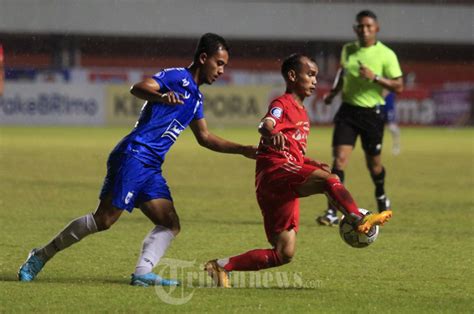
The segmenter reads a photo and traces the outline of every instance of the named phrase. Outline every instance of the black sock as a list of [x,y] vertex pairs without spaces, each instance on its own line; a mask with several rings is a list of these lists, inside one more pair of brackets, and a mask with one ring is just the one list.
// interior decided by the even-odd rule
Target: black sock
[[334,167],[331,169],[331,173],[336,174],[339,178],[342,183],[344,183],[345,175],[343,170],[339,170]]
[[385,193],[384,187],[386,171],[385,172],[385,168],[382,167],[382,171],[380,174],[376,175],[371,175],[373,181],[375,185],[375,195],[377,198],[384,195]]
[[[344,183],[345,175],[343,170],[336,169],[333,165],[333,168],[331,169],[331,173],[336,174],[339,178],[342,183]],[[333,215],[337,215],[337,211],[336,210],[332,208],[331,204],[328,201],[328,213],[329,213]]]

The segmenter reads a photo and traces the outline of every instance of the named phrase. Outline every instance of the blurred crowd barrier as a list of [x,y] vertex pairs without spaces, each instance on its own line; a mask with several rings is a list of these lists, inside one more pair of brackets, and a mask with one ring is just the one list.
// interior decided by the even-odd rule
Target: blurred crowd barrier
[[[129,92],[130,84],[90,83],[73,84],[62,82],[44,83],[22,82],[14,83],[8,82],[5,86],[5,93],[0,99],[0,125],[134,125],[144,104],[142,100],[133,97]],[[396,99],[396,112],[400,125],[465,126],[474,124],[473,114],[474,83],[457,83],[438,86],[417,86],[409,87]],[[256,126],[266,112],[268,105],[272,99],[283,93],[284,88],[281,84],[230,84],[203,86],[201,90],[205,97],[204,105],[206,118],[210,125],[219,127],[232,126]],[[321,83],[316,94],[306,100],[306,106],[313,125],[323,125],[330,124],[340,104],[340,99],[335,99],[333,105],[328,106],[323,103],[322,97],[329,89],[329,85]]]

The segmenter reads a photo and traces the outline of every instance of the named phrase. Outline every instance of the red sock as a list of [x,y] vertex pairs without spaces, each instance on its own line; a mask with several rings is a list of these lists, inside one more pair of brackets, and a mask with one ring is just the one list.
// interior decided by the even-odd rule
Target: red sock
[[275,249],[256,249],[247,252],[243,254],[229,258],[229,262],[223,268],[228,271],[255,271],[259,270],[278,266],[282,264],[278,255]]
[[335,208],[343,213],[347,217],[351,217],[356,221],[360,219],[363,215],[359,211],[357,205],[350,194],[338,178],[330,178],[326,180],[325,193],[331,203]]

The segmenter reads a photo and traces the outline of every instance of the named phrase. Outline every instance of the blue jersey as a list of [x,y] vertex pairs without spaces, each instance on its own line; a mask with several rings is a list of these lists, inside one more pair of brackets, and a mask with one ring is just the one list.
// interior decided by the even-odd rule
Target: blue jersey
[[166,154],[177,139],[182,131],[188,126],[191,121],[204,118],[203,109],[203,96],[200,91],[190,72],[184,68],[169,68],[161,71],[153,76],[160,86],[160,92],[165,93],[171,91],[178,93],[180,98],[185,104],[171,105],[159,102],[146,102],[143,107],[139,118],[134,129],[113,150],[112,154],[117,154],[124,153],[129,154],[148,165],[159,166],[163,163]]

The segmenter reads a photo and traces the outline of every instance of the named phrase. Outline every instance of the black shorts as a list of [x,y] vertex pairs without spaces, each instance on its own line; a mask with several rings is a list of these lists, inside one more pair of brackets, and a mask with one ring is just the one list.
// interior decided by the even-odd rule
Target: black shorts
[[384,114],[380,107],[372,108],[365,108],[343,103],[334,118],[334,122],[335,126],[334,130],[332,143],[333,147],[341,145],[348,145],[355,146],[358,134],[360,135],[363,149],[368,155],[375,156],[379,155],[381,153],[384,130]]

